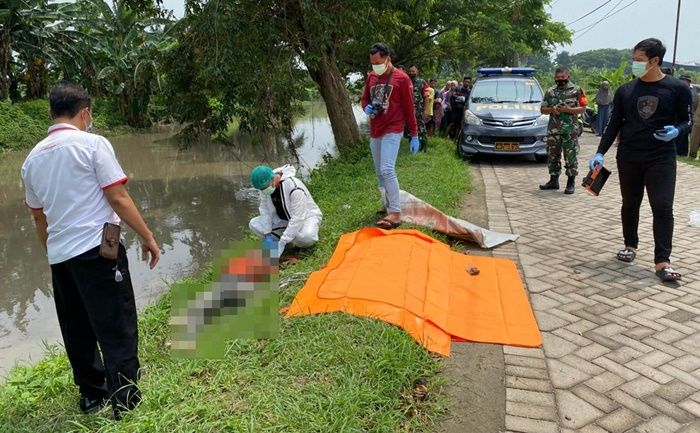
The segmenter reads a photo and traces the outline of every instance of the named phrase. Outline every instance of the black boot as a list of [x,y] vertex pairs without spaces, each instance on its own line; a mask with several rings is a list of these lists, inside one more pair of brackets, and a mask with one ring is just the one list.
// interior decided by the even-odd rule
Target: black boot
[[558,176],[554,175],[551,175],[549,181],[543,185],[538,186],[542,190],[558,190],[559,188]]
[[575,189],[575,176],[568,176],[567,183],[566,187],[564,191],[565,194],[573,194]]

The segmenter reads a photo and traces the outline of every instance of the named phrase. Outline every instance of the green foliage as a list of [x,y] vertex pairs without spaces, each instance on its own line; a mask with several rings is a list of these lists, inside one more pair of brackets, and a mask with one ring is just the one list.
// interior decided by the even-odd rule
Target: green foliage
[[27,101],[16,104],[19,109],[35,121],[46,127],[52,123],[49,112],[49,104],[47,99],[36,99],[38,100]]
[[[47,117],[45,112],[41,115],[40,110],[36,112],[39,117],[35,118],[26,113],[21,106],[7,101],[2,101],[0,104],[0,149],[14,149],[33,146],[45,137],[48,124],[42,122],[42,117]],[[36,104],[26,110],[31,113],[38,109]]]
[[[140,385],[144,394],[142,405],[117,424],[105,415],[83,416],[77,409],[78,396],[65,355],[56,350],[35,366],[14,368],[5,384],[0,384],[0,423],[8,433],[73,431],[128,432],[166,431],[174,433],[195,431],[210,432],[337,432],[341,431],[396,432],[436,431],[437,416],[443,411],[439,359],[430,355],[404,331],[381,321],[341,314],[326,314],[282,320],[280,336],[273,340],[235,340],[230,342],[224,360],[173,360],[168,349],[170,300],[167,294],[140,314],[140,354],[143,370]],[[282,270],[280,276],[283,287],[279,295],[283,305],[290,302],[309,274],[327,262],[341,235],[373,223],[380,203],[372,161],[366,141],[363,146],[355,148],[312,173],[308,185],[324,214],[319,243],[296,265]],[[448,140],[432,138],[426,155],[409,156],[404,141],[397,165],[401,186],[448,213],[457,213],[459,200],[469,187],[468,166],[454,156],[454,144]],[[409,397],[413,381],[420,377],[427,378],[431,394],[425,402],[415,402]],[[210,282],[213,275],[210,270],[195,281]]]
[[574,54],[563,51],[556,56],[556,64],[567,67],[577,66],[585,70],[597,68],[598,69],[617,69],[623,61],[629,61],[631,57],[631,50],[627,49],[617,49],[606,48],[602,49],[590,50]]

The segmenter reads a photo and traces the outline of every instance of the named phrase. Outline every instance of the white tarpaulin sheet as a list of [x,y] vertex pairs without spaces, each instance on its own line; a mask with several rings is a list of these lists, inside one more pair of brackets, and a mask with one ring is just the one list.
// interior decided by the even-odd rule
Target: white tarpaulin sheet
[[496,232],[483,228],[464,220],[449,216],[420,199],[405,191],[400,190],[401,216],[401,221],[427,227],[435,231],[446,234],[451,237],[474,242],[483,248],[492,248],[508,241],[515,241],[519,236],[515,234],[511,234]]

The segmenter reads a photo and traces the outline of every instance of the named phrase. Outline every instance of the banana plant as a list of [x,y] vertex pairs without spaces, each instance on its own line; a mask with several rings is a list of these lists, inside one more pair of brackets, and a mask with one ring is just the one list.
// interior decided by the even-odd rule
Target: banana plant
[[169,18],[145,16],[129,7],[124,1],[114,1],[111,5],[103,0],[79,0],[78,5],[90,19],[81,24],[85,33],[91,37],[95,42],[90,51],[95,73],[95,80],[100,92],[113,98],[120,113],[130,125],[139,127],[148,125],[148,105],[155,90],[160,88],[160,56],[174,42],[168,33],[173,23]]

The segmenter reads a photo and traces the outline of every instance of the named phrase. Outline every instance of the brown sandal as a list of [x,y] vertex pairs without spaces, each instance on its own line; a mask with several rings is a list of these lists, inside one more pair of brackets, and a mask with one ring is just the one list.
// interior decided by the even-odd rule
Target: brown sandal
[[378,221],[375,224],[376,227],[381,228],[387,230],[391,230],[399,227],[402,224],[399,222],[394,222],[390,220],[387,218],[383,218]]

